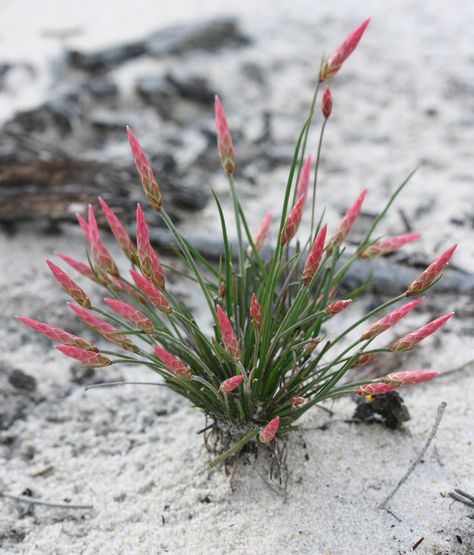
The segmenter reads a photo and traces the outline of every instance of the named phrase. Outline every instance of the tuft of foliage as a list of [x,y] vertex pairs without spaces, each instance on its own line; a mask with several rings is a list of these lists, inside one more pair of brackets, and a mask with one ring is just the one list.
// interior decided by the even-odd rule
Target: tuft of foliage
[[[354,260],[382,256],[419,237],[419,233],[374,239],[376,228],[411,177],[412,173],[397,187],[356,248],[349,249],[344,242],[360,212],[367,190],[363,190],[353,203],[331,237],[327,240],[327,225],[316,218],[316,192],[322,140],[333,107],[330,87],[324,87],[321,106],[322,121],[312,184],[311,228],[307,239],[296,238],[307,199],[313,158],[304,155],[321,84],[334,76],[357,45],[369,20],[352,32],[330,58],[322,63],[310,111],[296,143],[277,224],[276,240],[272,246],[264,246],[271,227],[271,214],[266,214],[258,230],[252,234],[234,182],[235,157],[231,135],[219,97],[215,100],[217,145],[223,169],[228,178],[236,226],[236,245],[230,239],[226,219],[219,199],[214,195],[223,241],[221,263],[215,268],[176,228],[165,209],[166,203],[149,161],[132,131],[127,129],[130,146],[146,198],[173,235],[186,268],[183,277],[197,283],[208,306],[213,328],[212,336],[199,327],[190,310],[167,289],[165,272],[151,243],[141,206],[137,207],[136,244],[105,201],[99,198],[101,208],[115,237],[131,264],[130,277],[122,275],[101,239],[93,208],[89,207],[88,218],[77,217],[87,239],[88,265],[59,252],[64,262],[108,291],[102,307],[92,301],[85,291],[53,262],[48,263],[55,277],[75,303],[69,306],[88,327],[113,345],[106,351],[79,337],[29,318],[18,317],[26,324],[54,340],[61,352],[90,366],[99,367],[122,363],[143,364],[162,377],[164,385],[186,398],[212,420],[213,429],[221,436],[221,453],[210,464],[215,467],[257,439],[266,444],[296,428],[298,419],[317,403],[356,391],[370,399],[405,384],[420,382],[437,374],[433,371],[399,371],[371,381],[346,378],[349,371],[373,360],[379,353],[410,349],[445,323],[453,313],[446,314],[384,348],[373,348],[373,340],[400,320],[422,300],[418,296],[434,284],[453,253],[455,244],[434,261],[407,289],[364,315],[333,337],[324,337],[324,325],[359,298],[365,287],[353,291],[343,299],[337,298],[337,291]],[[347,345],[347,334],[404,299],[404,303],[364,329],[356,340]]]

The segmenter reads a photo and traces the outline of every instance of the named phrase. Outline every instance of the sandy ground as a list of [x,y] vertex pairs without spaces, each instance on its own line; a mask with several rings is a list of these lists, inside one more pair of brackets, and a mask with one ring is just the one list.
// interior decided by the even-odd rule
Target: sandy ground
[[[75,554],[169,553],[184,554],[407,554],[422,536],[416,554],[474,554],[474,511],[448,498],[447,493],[457,487],[474,493],[473,421],[474,375],[472,367],[404,393],[412,418],[402,431],[343,423],[355,408],[349,399],[332,405],[335,415],[326,429],[316,429],[330,418],[317,409],[302,422],[302,432],[290,438],[288,495],[284,499],[265,484],[265,461],[241,468],[232,493],[227,476],[206,470],[207,454],[197,433],[204,419],[184,401],[160,388],[132,387],[84,392],[84,386],[72,381],[72,363],[12,320],[15,313],[27,314],[78,333],[82,328],[68,313],[42,261],[56,249],[82,256],[80,233],[67,227],[61,237],[38,236],[37,231],[26,227],[16,236],[0,235],[1,399],[3,406],[25,410],[0,436],[0,478],[5,493],[18,495],[29,488],[35,496],[49,501],[93,504],[91,511],[29,507],[4,498],[0,500],[0,544],[2,553]],[[454,262],[469,273],[474,271],[472,167],[473,93],[474,89],[472,32],[474,6],[469,2],[352,2],[348,0],[323,6],[302,0],[291,2],[244,2],[235,7],[245,29],[257,40],[252,51],[232,53],[208,67],[212,79],[219,80],[219,67],[248,59],[271,66],[269,84],[265,92],[279,140],[291,145],[311,93],[311,81],[323,47],[329,50],[360,20],[372,14],[373,20],[362,45],[334,84],[334,111],[321,170],[320,199],[332,224],[363,185],[371,188],[367,209],[376,210],[391,188],[418,163],[421,169],[398,205],[425,238],[410,251],[430,256],[455,240],[461,244]],[[41,30],[80,27],[83,33],[71,41],[79,46],[104,44],[108,40],[128,38],[182,18],[226,11],[218,2],[175,2],[161,11],[153,1],[83,3],[77,13],[59,1],[44,2],[44,14],[32,12],[37,3],[17,0],[1,3],[1,42],[5,57],[31,60],[41,68],[61,46],[43,35]],[[435,368],[444,372],[474,359],[472,299],[434,294],[425,307],[398,327],[399,334],[449,308],[458,310],[458,318],[403,361],[403,368]],[[249,138],[258,131],[252,121],[257,90],[231,78],[219,81],[227,100],[229,118],[240,122]],[[438,433],[423,462],[389,504],[390,513],[377,508],[421,450],[442,400],[448,404]],[[275,203],[286,175],[280,171],[259,176],[260,188],[245,191],[254,220]],[[21,395],[6,383],[12,368],[20,368],[38,380],[38,391],[29,396]],[[9,109],[34,103],[39,90],[13,84],[10,96],[3,95]],[[96,371],[96,378],[151,378],[146,371],[130,368]],[[186,221],[183,229],[214,229],[213,208]],[[404,230],[399,212],[395,208],[382,229],[391,233]]]

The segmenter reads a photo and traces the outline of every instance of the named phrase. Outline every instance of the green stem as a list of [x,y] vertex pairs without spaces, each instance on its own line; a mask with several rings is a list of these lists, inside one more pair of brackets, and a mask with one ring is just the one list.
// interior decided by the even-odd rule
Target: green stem
[[328,120],[324,119],[321,129],[317,152],[317,156],[315,166],[315,172],[313,184],[312,208],[311,219],[311,228],[310,237],[314,236],[313,235],[314,224],[315,216],[316,200],[317,180],[319,167],[320,163],[320,159],[323,137],[325,128]]
[[238,441],[229,449],[209,463],[208,466],[210,468],[216,467],[223,462],[228,458],[239,451],[245,444],[254,439],[258,432],[257,430],[250,430]]

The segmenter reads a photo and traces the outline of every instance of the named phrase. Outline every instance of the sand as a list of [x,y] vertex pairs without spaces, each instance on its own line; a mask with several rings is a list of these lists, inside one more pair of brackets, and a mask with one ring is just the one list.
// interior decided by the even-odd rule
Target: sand
[[[92,511],[32,507],[0,498],[0,544],[2,553],[55,554],[273,554],[277,553],[355,555],[412,553],[414,544],[423,538],[416,554],[474,554],[474,511],[446,496],[456,487],[474,493],[474,373],[472,368],[405,390],[404,397],[412,418],[400,431],[343,422],[352,415],[354,404],[348,399],[332,404],[333,418],[316,408],[301,422],[302,430],[288,439],[290,474],[286,498],[266,485],[261,476],[267,476],[264,456],[254,465],[240,467],[233,492],[224,472],[206,470],[209,457],[197,432],[204,426],[204,418],[185,401],[160,388],[135,386],[87,392],[70,378],[74,363],[52,349],[49,343],[23,329],[12,317],[19,312],[80,332],[81,328],[64,306],[64,295],[54,286],[43,260],[59,249],[81,257],[83,247],[79,232],[65,225],[62,236],[47,237],[26,226],[16,235],[0,234],[1,401],[5,406],[25,404],[25,414],[0,434],[0,478],[4,493],[19,495],[27,489],[44,501],[93,504]],[[233,10],[257,42],[251,51],[230,53],[208,67],[215,82],[225,61],[227,72],[247,58],[269,66],[268,108],[275,113],[275,131],[280,142],[291,145],[311,94],[311,79],[323,48],[330,50],[358,22],[371,13],[374,18],[361,46],[333,84],[334,109],[321,171],[320,199],[332,224],[363,185],[370,186],[367,210],[375,210],[393,187],[417,164],[422,164],[416,177],[382,228],[388,233],[403,232],[399,207],[424,235],[423,240],[409,251],[427,259],[454,240],[461,243],[454,263],[466,271],[474,272],[472,167],[473,5],[469,2],[341,2],[323,6],[302,0],[291,2],[240,3]],[[97,3],[83,2],[73,9],[57,1],[45,2],[44,14],[30,12],[34,1],[0,2],[2,46],[6,57],[29,58],[41,68],[61,47],[41,35],[40,29],[81,26],[82,32],[72,44],[92,46],[141,33],[185,17],[229,11],[217,2],[175,2],[164,10],[147,1]],[[474,359],[472,299],[433,293],[421,309],[397,328],[399,334],[450,308],[459,312],[440,334],[400,361],[404,368],[435,368],[442,373]],[[255,87],[239,87],[238,79],[229,77],[218,84],[227,99],[229,118],[246,125],[248,138],[258,131],[252,119],[261,108]],[[281,171],[260,175],[258,189],[245,188],[253,222],[278,200],[285,175]],[[386,509],[378,508],[423,447],[442,400],[448,404],[437,435],[423,460]],[[16,367],[37,378],[39,391],[29,396],[12,390],[6,375]],[[34,103],[40,92],[20,86],[18,94],[2,95],[5,112]],[[117,368],[96,371],[96,378],[154,379],[145,369]],[[184,222],[183,229],[215,230],[213,206]],[[356,307],[340,321],[349,321],[361,308]],[[202,305],[190,295],[198,311]]]

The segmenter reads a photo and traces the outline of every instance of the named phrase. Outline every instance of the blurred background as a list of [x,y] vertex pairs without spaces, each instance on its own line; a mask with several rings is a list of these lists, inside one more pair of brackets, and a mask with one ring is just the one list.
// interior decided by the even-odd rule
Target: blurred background
[[[474,20],[473,3],[460,1],[451,9],[442,1],[404,1],[315,3],[307,0],[225,3],[214,0],[194,1],[109,0],[74,3],[60,1],[0,0],[0,222],[8,228],[34,219],[48,229],[56,222],[69,221],[100,193],[128,219],[133,211],[133,200],[141,199],[124,132],[125,124],[131,125],[153,161],[174,216],[190,229],[210,233],[215,227],[214,207],[208,201],[211,186],[225,196],[228,192],[215,153],[212,101],[214,92],[222,97],[236,144],[237,178],[252,218],[257,219],[280,198],[294,142],[307,112],[322,54],[329,54],[354,26],[371,14],[372,21],[358,49],[331,84],[334,106],[323,152],[320,179],[320,206],[327,206],[328,219],[337,218],[364,185],[371,187],[366,207],[369,214],[377,209],[390,191],[416,166],[420,169],[397,209],[392,212],[385,231],[398,232],[412,226],[426,234],[419,248],[429,256],[455,236],[462,244],[464,269],[474,271],[472,167],[474,103],[472,24]],[[319,130],[318,118],[310,146],[314,151]]]

